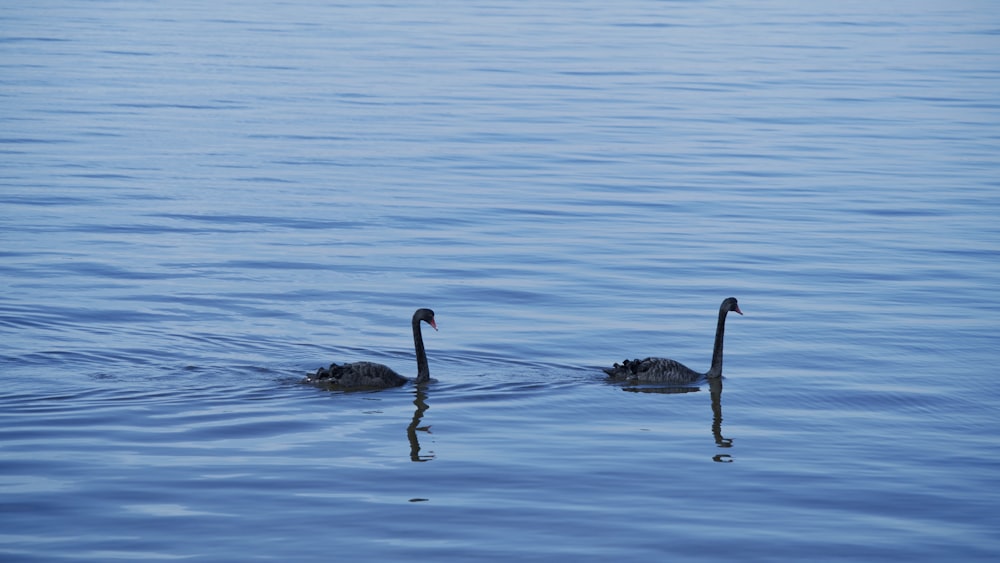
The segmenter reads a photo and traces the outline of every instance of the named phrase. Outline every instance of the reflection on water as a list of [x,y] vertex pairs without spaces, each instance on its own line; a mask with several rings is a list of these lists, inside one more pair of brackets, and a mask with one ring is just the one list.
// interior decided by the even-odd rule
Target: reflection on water
[[414,462],[424,462],[429,461],[435,458],[435,454],[431,452],[427,454],[421,454],[421,449],[417,433],[418,431],[430,434],[430,426],[421,426],[419,425],[424,413],[429,407],[426,402],[427,396],[426,388],[425,384],[416,384],[415,398],[413,403],[416,407],[411,421],[407,428],[407,435],[410,446],[410,459]]
[[[723,388],[723,382],[721,378],[708,378],[711,398],[712,418],[712,431],[715,442],[719,448],[731,448],[733,440],[722,435],[722,421],[723,421],[721,400]],[[701,391],[699,387],[644,387],[629,386],[623,387],[624,391],[636,393],[675,394],[681,394]],[[715,454],[712,459],[716,462],[729,463],[733,461],[731,454]]]
[[[722,434],[722,412],[721,399],[723,388],[722,377],[716,378],[709,378],[710,391],[713,416],[712,431],[717,445],[721,448],[732,448],[732,438],[725,438]],[[719,462],[731,463],[733,461],[730,454],[718,454],[712,457],[714,461]]]

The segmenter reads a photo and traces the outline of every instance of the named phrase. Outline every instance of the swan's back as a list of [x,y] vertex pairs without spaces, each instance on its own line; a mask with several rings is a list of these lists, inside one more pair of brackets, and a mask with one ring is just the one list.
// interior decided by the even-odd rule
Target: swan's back
[[342,389],[377,389],[402,386],[408,380],[401,376],[390,368],[381,364],[370,362],[356,362],[345,364],[332,364],[327,368],[319,368],[316,373],[306,377],[306,382],[321,386]]
[[614,380],[643,383],[691,383],[699,380],[705,376],[672,359],[651,357],[643,359],[626,360],[620,364],[616,363],[612,368],[604,368],[605,372]]

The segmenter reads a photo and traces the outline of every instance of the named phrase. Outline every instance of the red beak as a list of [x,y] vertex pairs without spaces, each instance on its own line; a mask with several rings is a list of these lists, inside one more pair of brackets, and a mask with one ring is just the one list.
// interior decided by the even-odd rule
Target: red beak
[[438,327],[437,327],[434,319],[430,319],[428,322],[435,330],[436,332],[438,329]]
[[734,312],[739,313],[737,314],[743,315],[742,311],[740,310],[738,305],[735,305]]

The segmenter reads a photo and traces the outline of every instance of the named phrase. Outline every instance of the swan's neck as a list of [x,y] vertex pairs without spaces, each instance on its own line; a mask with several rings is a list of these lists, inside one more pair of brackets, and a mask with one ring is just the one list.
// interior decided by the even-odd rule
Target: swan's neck
[[424,346],[419,319],[413,318],[412,325],[413,335],[418,369],[417,374],[416,383],[420,383],[428,381],[430,377],[428,363]]
[[712,360],[710,369],[706,374],[707,377],[718,377],[722,375],[723,357],[723,346],[725,326],[725,322],[728,311],[722,308],[719,313],[717,328],[715,337]]

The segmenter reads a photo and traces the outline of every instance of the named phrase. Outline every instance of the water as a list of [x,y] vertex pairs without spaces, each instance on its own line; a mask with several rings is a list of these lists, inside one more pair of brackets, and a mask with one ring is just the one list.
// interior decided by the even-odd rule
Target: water
[[[1000,157],[1000,14],[991,3],[599,2],[479,2],[340,3],[50,2],[5,7],[0,22],[0,374],[0,556],[8,561],[115,560],[720,560],[988,561],[998,557],[997,320],[1000,279]],[[435,384],[369,393],[331,393],[299,384],[304,373],[333,361],[375,360],[414,375],[408,320],[416,307],[434,308],[441,331],[425,334]],[[728,319],[724,389],[630,389],[605,382],[599,368],[628,357],[664,355],[707,370],[718,304],[736,295],[746,316]]]

